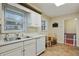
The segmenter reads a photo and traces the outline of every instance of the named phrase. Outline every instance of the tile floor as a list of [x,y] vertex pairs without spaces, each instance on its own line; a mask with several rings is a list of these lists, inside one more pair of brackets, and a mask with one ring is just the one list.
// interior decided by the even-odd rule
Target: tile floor
[[79,48],[78,47],[74,47],[62,44],[57,44],[55,45],[51,46],[53,47],[48,47],[44,53],[40,55],[43,56],[79,56]]

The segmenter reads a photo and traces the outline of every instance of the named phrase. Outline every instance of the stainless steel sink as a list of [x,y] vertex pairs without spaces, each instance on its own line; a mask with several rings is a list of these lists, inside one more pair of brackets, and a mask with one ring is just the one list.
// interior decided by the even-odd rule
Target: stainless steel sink
[[19,37],[17,38],[15,39],[17,40],[21,40],[21,38]]
[[30,36],[26,36],[26,38],[32,38]]

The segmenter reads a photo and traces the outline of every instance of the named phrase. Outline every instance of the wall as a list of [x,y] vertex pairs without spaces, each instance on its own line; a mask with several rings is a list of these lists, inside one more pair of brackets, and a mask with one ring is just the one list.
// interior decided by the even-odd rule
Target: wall
[[49,29],[50,25],[50,22],[51,18],[43,14],[42,15],[42,20],[45,20],[47,23],[47,30],[43,31],[41,31],[41,33],[47,36],[48,36],[50,32],[50,27]]
[[[50,22],[51,23],[50,26],[50,34],[52,35],[56,34],[54,35],[57,35],[58,43],[64,43],[64,21],[67,20],[71,19],[69,20],[73,19],[78,18],[78,22],[76,26],[78,27],[76,27],[77,39],[77,46],[79,46],[79,26],[78,28],[79,24],[79,13],[75,13],[73,14],[60,16],[53,18],[52,19]],[[55,23],[53,22],[58,22],[59,23],[59,27],[57,28],[52,28],[52,23]],[[71,27],[70,29],[74,27],[72,26],[68,26]],[[74,22],[73,20],[72,22]],[[73,29],[72,31],[74,31]],[[71,21],[70,20],[70,22],[71,22]],[[69,31],[70,31],[70,30],[69,29]]]
[[74,19],[68,19],[67,21],[66,19],[64,23],[65,27],[65,33],[76,33],[76,20]]
[[[22,37],[22,34],[26,35],[25,34],[28,35],[28,34],[33,34],[33,33],[41,33],[45,35],[47,35],[48,34],[48,30],[45,31],[41,31],[39,32],[39,28],[31,27],[28,28],[25,32],[18,33],[20,37]],[[9,4],[13,6],[15,6],[23,10],[26,10],[26,12],[31,12],[32,11],[24,7],[17,4]],[[3,38],[5,37],[6,34],[4,33],[4,34],[0,33],[0,40],[3,40]],[[42,17],[46,18],[44,20],[46,20],[49,23],[48,21],[49,21],[50,18],[48,16],[44,15]],[[10,37],[16,37],[16,35],[17,33],[11,33],[9,34]],[[1,6],[2,4],[0,4],[0,13],[1,13],[2,10],[2,7]],[[2,19],[1,19],[1,16],[2,14],[0,14],[0,23],[3,23],[1,22]],[[42,19],[43,20],[43,19]],[[49,26],[49,25],[48,25]]]
[[[50,27],[51,29],[50,30],[51,32],[49,33],[53,36],[56,36],[57,38],[57,42],[60,43],[64,43],[64,20],[54,20],[54,18],[51,22]],[[56,23],[54,22],[58,23],[58,27],[57,28],[53,28],[52,25],[54,23]]]
[[35,27],[28,27],[27,29],[27,33],[36,33],[34,32],[38,33],[39,31],[38,32],[39,28]]
[[[28,28],[25,32],[21,32],[17,34],[19,34],[20,37],[22,37],[22,34],[26,34],[27,36],[28,33],[32,33],[36,32],[36,34],[38,29],[36,28]],[[32,11],[18,4],[11,3],[10,5],[14,6],[23,10],[27,12],[31,12]],[[2,24],[2,10],[3,12],[2,8],[2,4],[0,4],[0,24]],[[0,33],[0,41],[4,40],[2,39],[5,38],[5,34],[6,36],[5,32],[4,34]],[[16,34],[18,33],[9,33],[8,35],[10,35],[7,37],[16,37]],[[1,31],[1,27],[0,29]]]

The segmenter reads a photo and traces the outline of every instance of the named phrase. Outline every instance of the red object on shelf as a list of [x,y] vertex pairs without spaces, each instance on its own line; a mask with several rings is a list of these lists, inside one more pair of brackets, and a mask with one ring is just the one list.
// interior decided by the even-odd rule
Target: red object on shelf
[[[65,41],[64,42],[65,42],[65,44],[73,46],[74,45],[75,46],[76,45],[76,34],[75,33],[65,33]],[[75,39],[75,40],[74,39]],[[75,42],[74,42],[75,41]]]
[[70,40],[66,39],[66,43],[72,44],[73,46],[73,40]]

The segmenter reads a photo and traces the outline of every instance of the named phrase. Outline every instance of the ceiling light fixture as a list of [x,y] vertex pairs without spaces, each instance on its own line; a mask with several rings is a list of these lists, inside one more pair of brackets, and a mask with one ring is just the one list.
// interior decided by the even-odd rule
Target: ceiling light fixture
[[74,20],[77,21],[79,19],[75,18]]
[[55,3],[56,6],[60,6],[64,4],[65,3]]

